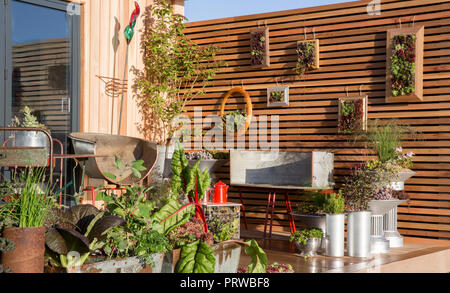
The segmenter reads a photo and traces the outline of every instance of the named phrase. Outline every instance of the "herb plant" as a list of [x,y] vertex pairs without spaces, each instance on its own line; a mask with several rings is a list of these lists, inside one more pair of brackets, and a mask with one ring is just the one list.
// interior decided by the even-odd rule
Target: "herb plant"
[[300,77],[302,77],[306,71],[308,71],[314,69],[317,61],[316,58],[316,53],[317,47],[316,49],[315,41],[307,41],[305,42],[301,42],[298,44],[296,52],[297,52],[297,61],[295,69],[296,74]]
[[392,44],[392,52],[390,74],[391,72],[391,85],[392,83],[391,93],[394,97],[406,95],[415,92],[415,58],[416,36],[412,34],[407,35],[397,35],[393,37]]

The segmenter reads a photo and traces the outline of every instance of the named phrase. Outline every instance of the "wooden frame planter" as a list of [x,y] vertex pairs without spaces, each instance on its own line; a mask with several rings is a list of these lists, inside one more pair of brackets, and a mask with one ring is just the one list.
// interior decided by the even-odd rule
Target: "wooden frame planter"
[[[368,96],[358,96],[354,97],[347,97],[339,98],[338,105],[338,133],[349,134],[354,133],[352,132],[356,130],[360,130],[367,131],[368,102]],[[353,110],[352,114],[361,116],[356,118],[356,121],[359,125],[359,127],[352,127],[348,125],[349,121],[347,120],[351,119],[350,115],[343,116],[343,103],[353,103]],[[359,114],[354,112],[359,110]]]
[[[413,27],[392,29],[387,31],[386,50],[387,59],[386,60],[386,102],[398,102],[423,101],[423,68],[424,46],[424,26],[416,28]],[[407,85],[402,87],[407,92],[411,90],[406,87],[408,86],[412,86],[414,91],[404,94],[398,93],[398,89],[394,89],[393,84],[392,60],[395,50],[394,46],[396,36],[408,36],[413,35],[415,37],[413,50],[401,50],[400,57],[402,61],[404,57],[407,61],[415,64],[414,76],[411,81],[407,82]],[[407,38],[405,41],[406,45],[408,41]],[[399,78],[398,82],[402,82]]]
[[[285,107],[289,106],[289,87],[287,86],[279,86],[277,87],[271,87],[267,88],[267,106],[270,107]],[[274,97],[275,93],[281,93],[281,97],[277,101],[277,96]]]
[[[253,68],[265,68],[270,67],[270,62],[269,39],[269,30],[268,26],[263,28],[250,29],[250,51],[251,57],[250,61]],[[259,40],[256,39],[259,38]]]
[[320,68],[320,46],[319,39],[312,39],[314,40],[309,40],[297,41],[297,45],[296,49],[297,55],[297,64],[299,64],[301,58],[306,58],[300,56],[301,49],[300,47],[304,44],[311,44],[315,47],[314,52],[312,57],[313,61],[310,65],[305,68],[303,73],[301,75],[298,69],[298,65],[296,65],[295,71],[299,77],[303,76],[304,72]]

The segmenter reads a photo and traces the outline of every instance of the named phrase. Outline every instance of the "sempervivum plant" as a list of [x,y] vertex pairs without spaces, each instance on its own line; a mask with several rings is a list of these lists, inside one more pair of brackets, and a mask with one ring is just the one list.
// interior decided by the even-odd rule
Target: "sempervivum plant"
[[314,67],[316,63],[316,49],[315,42],[311,41],[312,42],[300,42],[297,47],[297,61],[295,70],[298,76],[301,78],[306,71],[314,69]]
[[364,107],[364,103],[362,99],[358,99],[356,100],[350,100],[340,101],[341,105],[341,110],[339,120],[339,131],[348,134],[361,129],[363,126]]
[[283,102],[284,100],[284,91],[275,91],[270,93],[270,103],[279,102]]
[[391,67],[390,71],[391,75],[391,82],[392,86],[391,91],[392,96],[396,97],[409,94],[415,91],[415,51],[416,47],[415,43],[416,39],[415,35],[409,34],[411,35],[398,35],[393,37],[393,45],[391,61]]
[[257,31],[259,32],[252,33],[250,42],[251,44],[251,64],[254,65],[262,65],[264,62],[264,56],[266,40],[264,31]]

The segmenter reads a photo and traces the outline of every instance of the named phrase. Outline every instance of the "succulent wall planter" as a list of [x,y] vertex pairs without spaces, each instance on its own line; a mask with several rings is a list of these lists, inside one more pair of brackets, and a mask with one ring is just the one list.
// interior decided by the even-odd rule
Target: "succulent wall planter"
[[268,26],[263,28],[250,29],[250,51],[251,57],[250,61],[253,68],[263,68],[270,67],[269,41],[269,30]]
[[338,132],[345,134],[350,134],[356,131],[361,130],[365,131],[367,128],[368,96],[360,96],[358,97],[347,97],[339,98],[338,111]]
[[303,76],[305,72],[316,69],[320,68],[320,59],[319,54],[320,50],[319,41],[317,38],[312,40],[305,40],[297,42],[297,61],[295,71],[299,77]]
[[423,67],[424,45],[424,26],[416,28],[413,27],[407,28],[392,29],[387,31],[386,50],[387,59],[386,62],[386,102],[400,102],[419,101],[423,100]]
[[267,106],[270,107],[285,107],[289,106],[289,87],[285,86],[280,86],[278,87],[271,87],[267,89]]

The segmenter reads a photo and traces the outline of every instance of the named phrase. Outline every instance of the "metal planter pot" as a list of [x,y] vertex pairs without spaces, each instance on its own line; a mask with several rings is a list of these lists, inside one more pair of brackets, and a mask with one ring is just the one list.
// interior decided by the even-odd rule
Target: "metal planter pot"
[[317,255],[317,251],[321,248],[322,238],[311,238],[307,240],[306,244],[301,243],[295,240],[295,244],[297,248],[301,253],[302,256],[315,256]]
[[49,140],[45,133],[44,132],[36,131],[18,131],[16,132],[15,133],[15,146],[22,147],[44,147],[48,149],[49,145]]
[[345,238],[344,234],[345,224],[345,214],[326,214],[326,238],[327,242],[326,247],[326,255],[334,257],[340,257],[344,256],[344,242]]
[[349,256],[354,257],[361,257],[365,258],[370,256],[370,249],[371,215],[371,211],[361,211],[359,212],[352,212],[348,214],[347,235],[347,251]]
[[121,259],[115,259],[105,260],[105,258],[91,259],[91,263],[84,263],[80,268],[67,269],[67,273],[161,273],[162,269],[164,253],[157,253],[153,255],[154,267],[146,263],[144,259],[138,256]]
[[[237,273],[238,268],[240,259],[241,251],[241,246],[236,243],[219,243],[212,246],[216,260],[215,270],[214,273]],[[162,273],[175,273],[175,268],[180,256],[181,249],[176,249],[171,252],[165,254],[162,266]]]
[[15,248],[13,251],[6,253],[2,253],[1,262],[5,268],[9,267],[13,273],[44,273],[45,236],[45,227],[38,227],[36,228],[4,228],[3,233],[3,237],[10,240],[15,244]]
[[293,211],[295,212],[291,212],[291,214],[299,219],[299,222],[303,223],[307,227],[321,229],[324,235],[322,239],[321,245],[321,249],[326,250],[326,243],[327,243],[325,235],[326,235],[326,219],[324,214],[318,215],[308,214],[304,214],[297,212]]

